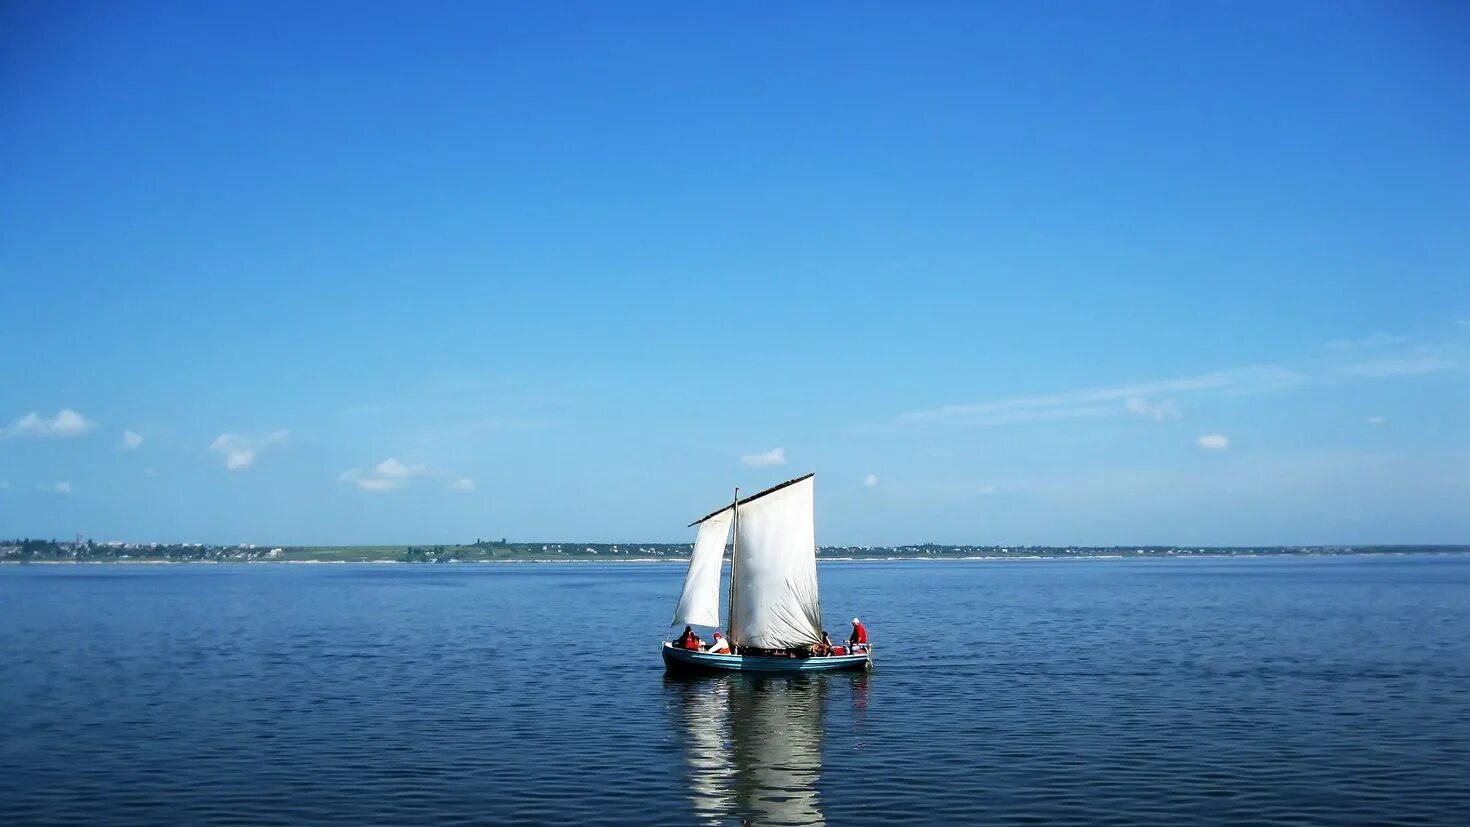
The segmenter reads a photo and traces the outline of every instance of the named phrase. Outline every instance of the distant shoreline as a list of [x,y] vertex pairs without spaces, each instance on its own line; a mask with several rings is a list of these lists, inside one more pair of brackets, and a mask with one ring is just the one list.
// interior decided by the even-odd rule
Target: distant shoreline
[[[886,563],[890,562],[971,563],[1151,560],[1201,559],[1206,560],[1239,559],[1343,558],[1411,556],[1470,556],[1470,546],[1401,546],[1347,551],[1276,550],[1203,552],[1085,553],[1058,554],[946,555],[831,556],[818,558],[818,563]],[[84,566],[89,565],[125,566],[184,565],[399,565],[426,566],[428,562],[396,559],[190,559],[129,558],[125,559],[0,559],[0,565]],[[444,560],[433,565],[484,566],[539,564],[589,564],[605,565],[638,564],[687,565],[688,557],[605,557],[587,556],[468,560]]]
[[[583,542],[541,543],[478,539],[474,543],[422,545],[292,546],[238,544],[102,542],[79,537],[75,540],[0,538],[0,563],[108,563],[127,564],[188,562],[355,563],[505,563],[630,562],[687,564],[693,547],[687,543],[625,543]],[[1365,545],[1188,546],[1166,545],[1104,546],[938,544],[929,543],[886,546],[818,546],[818,562],[894,560],[975,561],[1092,559],[1214,558],[1280,556],[1348,556],[1377,554],[1467,553],[1470,545]]]

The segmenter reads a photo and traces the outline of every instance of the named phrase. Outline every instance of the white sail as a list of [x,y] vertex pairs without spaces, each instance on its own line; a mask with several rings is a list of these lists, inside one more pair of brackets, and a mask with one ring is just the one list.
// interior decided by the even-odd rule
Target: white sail
[[813,480],[810,475],[745,501],[738,508],[729,629],[731,640],[739,645],[771,649],[791,649],[820,643],[821,622],[816,573]]
[[714,627],[719,625],[719,589],[722,561],[734,512],[728,508],[701,521],[681,595],[671,625],[685,624]]

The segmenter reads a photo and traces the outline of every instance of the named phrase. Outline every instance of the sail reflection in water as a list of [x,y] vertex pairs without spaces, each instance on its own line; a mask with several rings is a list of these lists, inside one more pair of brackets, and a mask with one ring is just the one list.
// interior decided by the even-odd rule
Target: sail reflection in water
[[711,824],[811,825],[824,823],[818,786],[821,774],[824,704],[830,695],[834,703],[833,714],[851,714],[865,704],[869,675],[799,675],[787,677],[765,677],[737,674],[695,677],[665,676],[669,712],[681,736],[688,774],[684,784],[700,822]]

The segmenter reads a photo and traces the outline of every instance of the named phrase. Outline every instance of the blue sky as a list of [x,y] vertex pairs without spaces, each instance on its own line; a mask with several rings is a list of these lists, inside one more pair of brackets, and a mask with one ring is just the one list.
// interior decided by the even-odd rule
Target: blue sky
[[822,543],[1213,544],[1470,542],[1470,100],[1470,15],[1450,4],[767,4],[434,4],[17,4],[0,12],[0,536],[278,543],[688,539],[684,525],[729,495],[816,470]]

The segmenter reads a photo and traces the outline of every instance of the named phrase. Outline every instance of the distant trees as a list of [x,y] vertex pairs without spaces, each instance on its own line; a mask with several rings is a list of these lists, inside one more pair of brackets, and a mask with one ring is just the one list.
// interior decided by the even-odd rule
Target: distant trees
[[404,556],[400,559],[404,562],[445,562],[454,555],[446,553],[446,546],[442,545],[420,547],[410,546],[406,549]]

